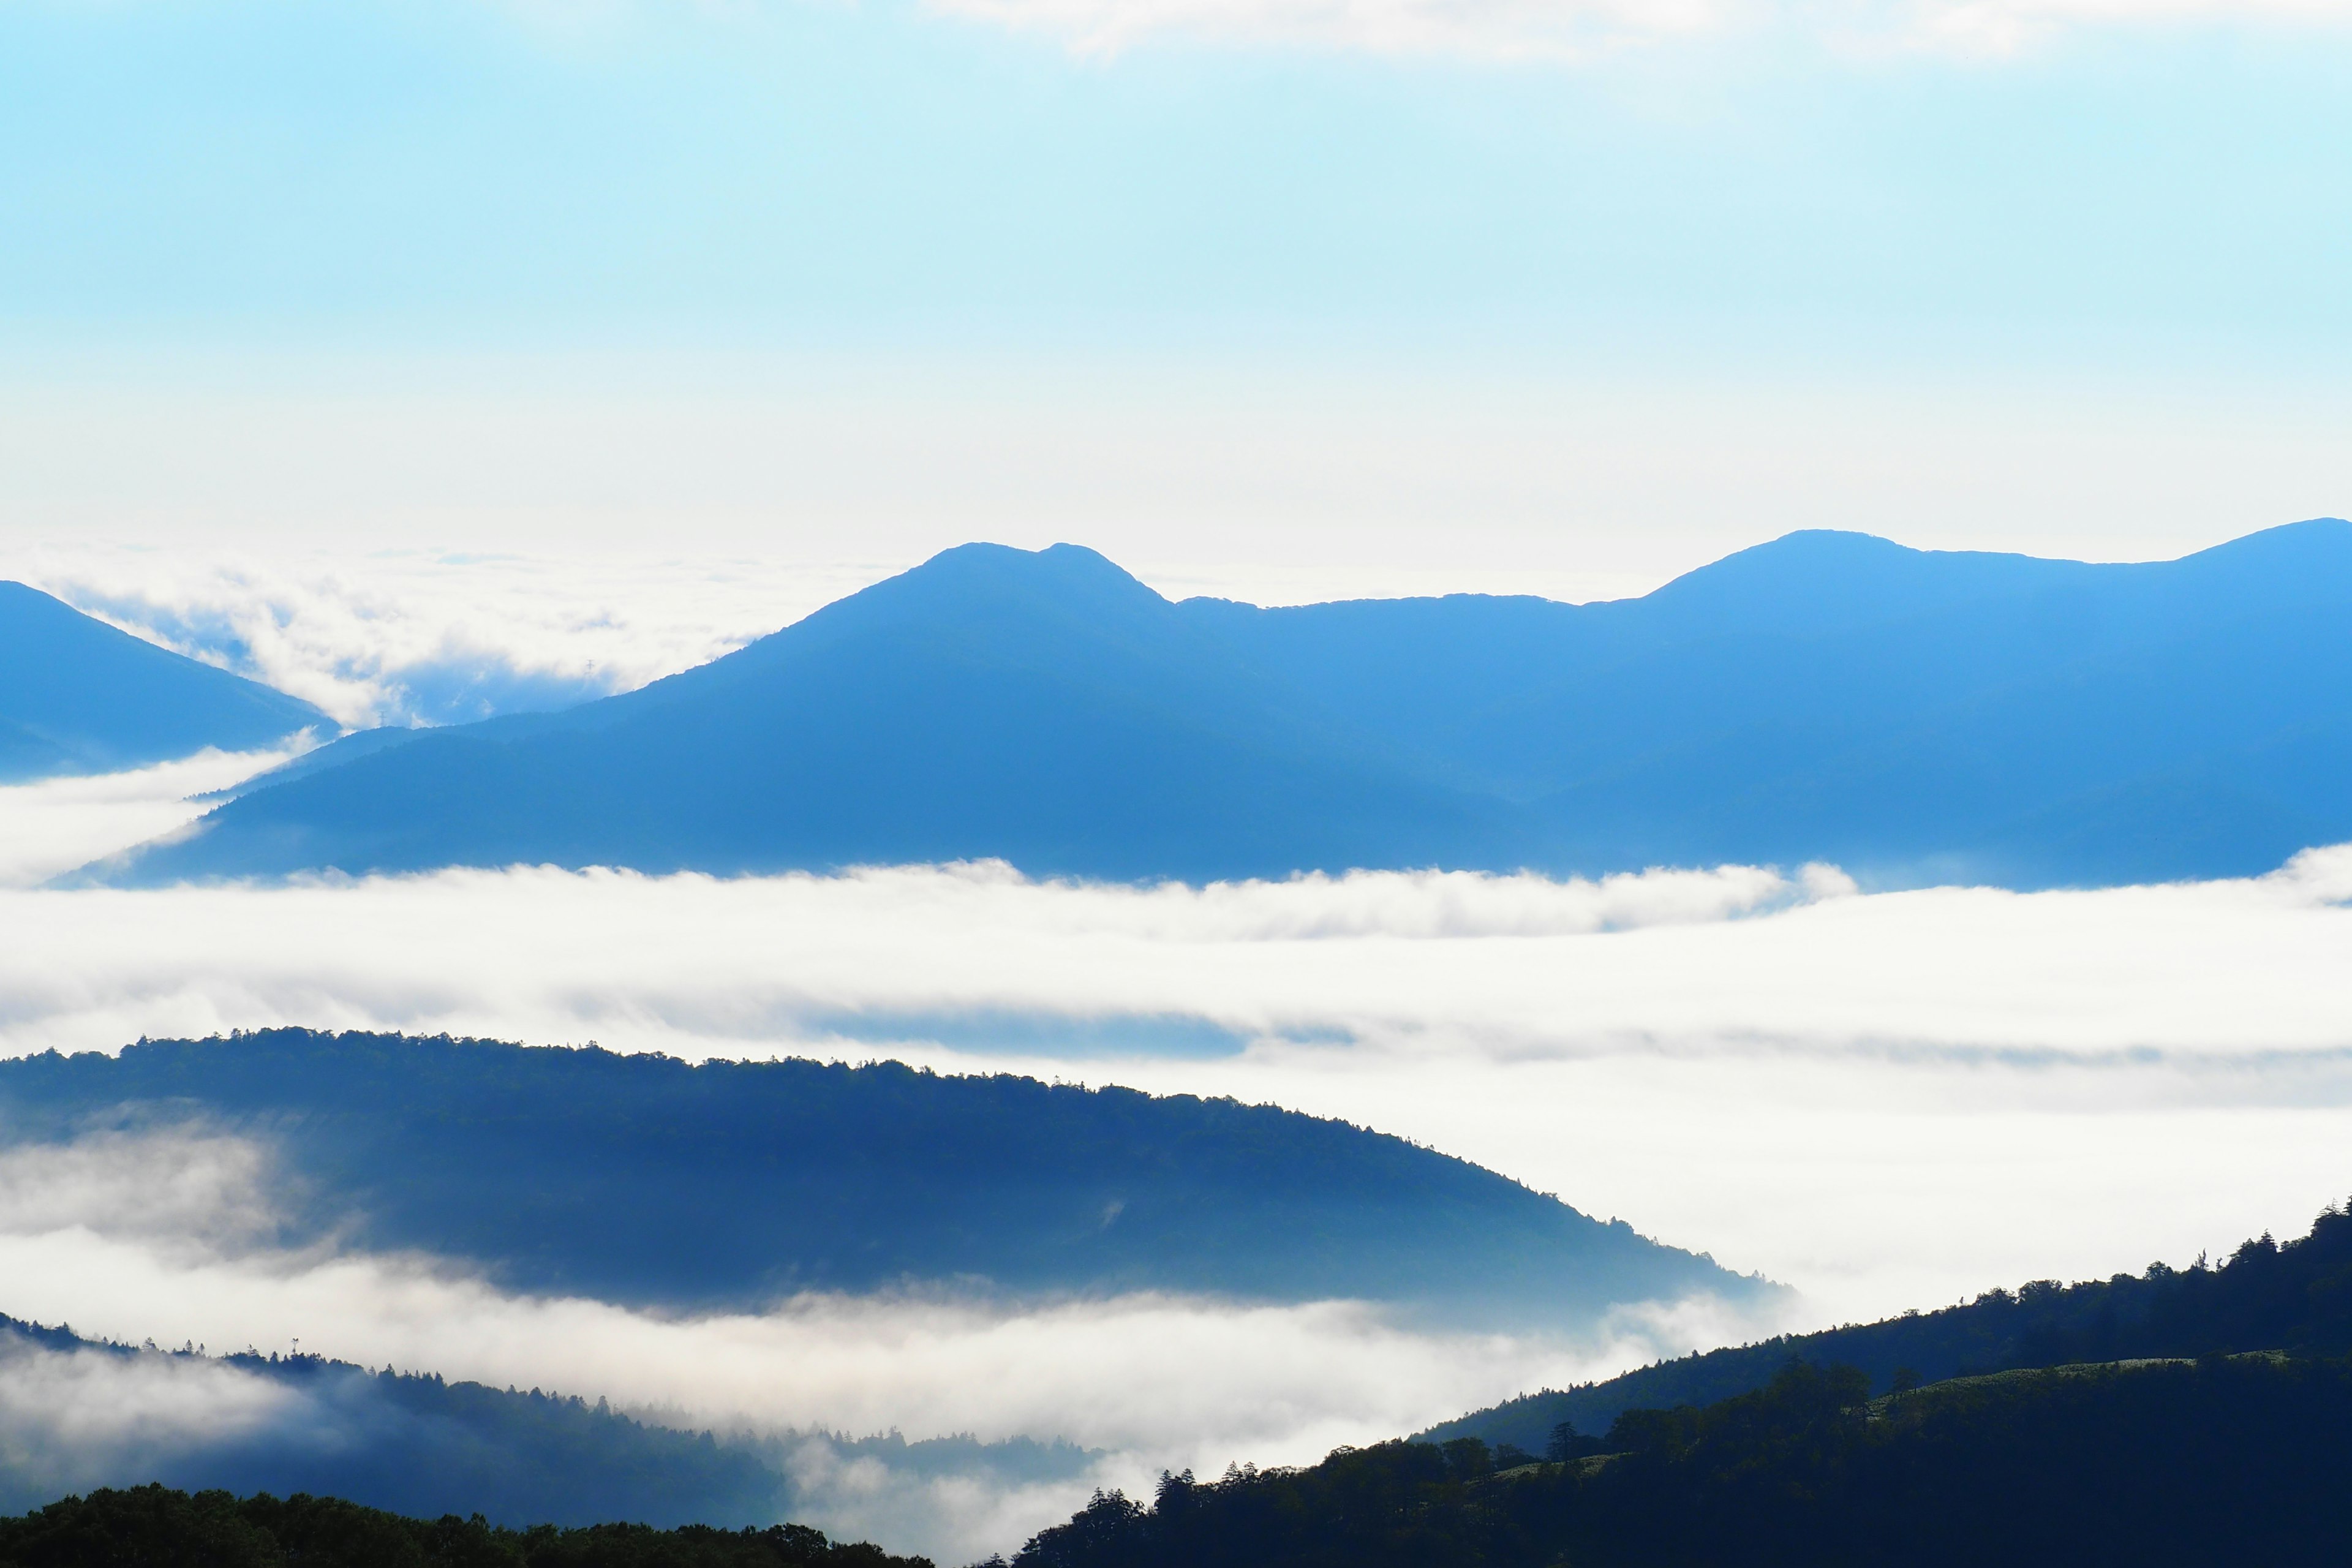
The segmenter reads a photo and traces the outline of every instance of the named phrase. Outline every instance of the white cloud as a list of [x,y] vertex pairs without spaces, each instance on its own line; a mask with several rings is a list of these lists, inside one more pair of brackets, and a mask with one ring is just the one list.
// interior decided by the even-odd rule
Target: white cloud
[[2346,0],[1849,0],[1841,4],[1799,4],[1777,0],[930,0],[937,11],[1060,37],[1080,53],[1109,54],[1163,40],[1334,48],[1395,56],[1433,54],[1498,60],[1577,60],[1680,38],[1785,34],[1812,37],[1842,50],[1945,49],[1977,55],[2010,54],[2065,30],[2189,23],[2340,25],[2352,18]]
[[12,1495],[44,1499],[124,1479],[161,1458],[207,1443],[224,1443],[289,1423],[304,1403],[299,1394],[270,1382],[212,1362],[152,1354],[124,1356],[96,1350],[56,1352],[10,1335],[0,1335],[0,1484]]
[[168,836],[201,816],[209,807],[190,797],[226,787],[292,758],[294,750],[230,754],[208,750],[190,758],[124,773],[47,780],[28,784],[0,786],[0,888],[26,888],[142,842]]
[[109,1047],[131,1037],[279,1023],[517,1031],[540,1038],[600,1037],[696,1054],[887,1037],[900,1020],[1049,1016],[1115,1026],[1127,1018],[1193,1018],[1247,1041],[1347,1037],[1361,1047],[1520,1058],[1686,1050],[2244,1055],[2352,1045],[2352,995],[2327,983],[2352,922],[2342,906],[2352,849],[2313,853],[2267,879],[2033,896],[1964,888],[1874,896],[1819,896],[1774,875],[1736,868],[1557,883],[1538,877],[1386,873],[1196,889],[1036,883],[991,865],[729,879],[517,868],[291,886],[0,893],[0,910],[17,937],[0,956],[0,1006],[12,1048]]
[[2340,982],[2352,927],[2352,849],[2330,849],[2254,880],[2028,895],[1967,888],[1873,896],[1741,868],[1574,883],[1520,877],[1381,874],[1195,889],[1038,884],[990,866],[737,879],[525,869],[264,889],[0,892],[0,1045],[16,1053],[276,1025],[439,1031],[704,1055],[898,1056],[950,1071],[996,1068],[1272,1101],[1402,1132],[1558,1193],[1578,1206],[1799,1286],[1827,1316],[1887,1311],[2043,1274],[2097,1275],[2298,1226],[2352,1184],[2340,1152],[2352,1131],[2352,994]]
[[1714,27],[1731,7],[1713,0],[932,0],[935,10],[1065,38],[1082,53],[1110,53],[1169,37],[1257,45],[1307,45],[1394,54],[1442,53],[1500,58],[1581,57],[1630,42],[1697,32]]
[[226,552],[45,543],[16,552],[9,570],[79,609],[173,649],[309,700],[348,726],[463,722],[500,712],[559,708],[625,689],[710,659],[810,610],[835,594],[865,585],[839,571],[772,569],[740,561],[616,555],[558,566],[541,557],[408,550],[362,555],[269,552],[268,566]]

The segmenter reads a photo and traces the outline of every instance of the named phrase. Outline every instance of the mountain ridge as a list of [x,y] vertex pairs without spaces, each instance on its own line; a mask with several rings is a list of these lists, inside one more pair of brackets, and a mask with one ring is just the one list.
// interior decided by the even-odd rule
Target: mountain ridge
[[110,1127],[150,1133],[187,1123],[252,1141],[268,1154],[289,1242],[335,1236],[361,1247],[446,1257],[514,1290],[570,1293],[665,1310],[755,1310],[803,1290],[857,1292],[923,1284],[1024,1300],[1163,1290],[1276,1303],[1357,1298],[1436,1321],[1500,1328],[1579,1324],[1611,1305],[1711,1294],[1752,1306],[1782,1289],[1591,1216],[1493,1172],[1386,1134],[1269,1106],[992,1077],[941,1077],[886,1060],[856,1067],[796,1059],[691,1064],[665,1057],[475,1040],[276,1029],[199,1041],[143,1041],[115,1055],[37,1056],[0,1061],[0,1148],[51,1147]]
[[306,730],[331,736],[341,729],[327,714],[300,700],[144,641],[22,583],[0,580],[0,784],[114,771],[174,760],[205,750],[250,751],[276,745]]
[[1263,608],[1216,599],[1169,601],[1089,549],[961,545],[711,663],[580,709],[436,731],[247,791],[176,843],[151,847],[96,879],[130,882],[532,862],[736,873],[1000,858],[1034,875],[1200,881],[1325,870],[1423,868],[1596,873],[1669,864],[1838,862],[1873,886],[1957,878],[2028,887],[2260,873],[2310,845],[2352,836],[2352,523],[2318,520],[2263,531],[2168,563],[2100,564],[1912,549],[1865,534],[1804,531],[1727,557],[1639,598],[1580,605],[1483,595]]

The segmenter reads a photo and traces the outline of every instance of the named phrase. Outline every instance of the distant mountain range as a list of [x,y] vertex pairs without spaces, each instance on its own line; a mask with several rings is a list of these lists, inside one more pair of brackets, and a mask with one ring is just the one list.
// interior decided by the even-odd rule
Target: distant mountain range
[[118,882],[527,862],[731,873],[999,857],[1033,874],[1200,879],[1409,866],[1597,873],[1657,864],[1835,861],[1875,886],[1969,879],[2022,887],[2259,873],[2302,847],[2352,837],[2352,523],[2326,519],[2268,531],[2169,563],[2100,564],[1911,550],[1865,534],[1803,532],[1727,558],[1639,599],[1583,605],[1470,595],[1265,609],[1208,598],[1170,603],[1090,550],[961,546],[707,666],[564,712],[347,738],[218,808],[186,839],[152,847],[99,874]]
[[856,1068],[801,1060],[702,1064],[584,1049],[279,1029],[205,1041],[142,1042],[119,1053],[0,1059],[0,1149],[67,1141],[104,1127],[194,1126],[253,1138],[268,1152],[289,1246],[331,1237],[369,1250],[421,1252],[472,1266],[509,1288],[684,1310],[758,1307],[801,1289],[863,1291],[934,1282],[1018,1300],[1152,1289],[1276,1302],[1359,1298],[1434,1321],[1502,1328],[1578,1326],[1611,1305],[1710,1293],[1743,1306],[1769,1302],[1782,1289],[1598,1220],[1489,1171],[1393,1137],[1276,1108],[993,1077],[939,1077],[888,1061]]
[[262,749],[310,729],[324,739],[338,733],[341,727],[311,704],[143,641],[18,582],[0,582],[0,784],[53,776],[111,772],[184,757],[210,747],[230,752]]

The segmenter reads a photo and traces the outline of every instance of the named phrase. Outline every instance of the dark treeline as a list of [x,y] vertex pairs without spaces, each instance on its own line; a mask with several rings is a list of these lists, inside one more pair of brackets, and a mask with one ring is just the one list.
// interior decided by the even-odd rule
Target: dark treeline
[[[2279,1246],[2268,1235],[2245,1244],[2221,1268],[2164,1268],[2070,1288],[2049,1283],[1989,1293],[1969,1306],[1666,1363],[1601,1388],[1704,1392],[1619,1407],[1602,1435],[1562,1418],[1534,1445],[1545,1458],[1472,1435],[1342,1450],[1307,1469],[1233,1470],[1213,1483],[1165,1476],[1150,1506],[1111,1493],[1027,1543],[1013,1568],[1153,1568],[1210,1562],[1236,1568],[1360,1568],[1444,1563],[1454,1568],[1718,1568],[1727,1564],[2189,1563],[2336,1560],[2352,1524],[2352,1215],[2330,1207],[2305,1237]],[[1832,1359],[1859,1348],[1881,1371]]]
[[[746,1442],[718,1442],[711,1432],[667,1428],[576,1397],[446,1381],[437,1374],[372,1370],[323,1358],[238,1352],[218,1358],[218,1363],[278,1384],[298,1398],[287,1417],[151,1456],[131,1478],[199,1490],[304,1492],[350,1498],[407,1514],[483,1513],[494,1521],[583,1525],[620,1516],[666,1524],[765,1522],[780,1517],[791,1504],[790,1486],[774,1457]],[[118,1358],[126,1363],[203,1360],[194,1352],[138,1351],[0,1316],[0,1369],[28,1350]],[[21,1509],[55,1496],[52,1467],[0,1445],[0,1508]]]
[[7,1568],[931,1568],[928,1559],[896,1557],[869,1543],[835,1543],[814,1529],[790,1524],[730,1531],[695,1524],[667,1531],[633,1524],[506,1529],[472,1518],[412,1519],[329,1498],[255,1496],[240,1500],[227,1491],[184,1492],[151,1485],[65,1499],[21,1517],[0,1519],[0,1564]]
[[[872,1460],[908,1479],[961,1478],[978,1484],[1021,1485],[1075,1478],[1097,1457],[1070,1444],[1016,1438],[985,1443],[967,1435],[909,1441],[895,1432],[861,1437],[799,1431],[727,1435],[661,1426],[573,1395],[493,1387],[423,1373],[373,1370],[317,1356],[237,1352],[218,1356],[215,1363],[276,1383],[297,1398],[279,1420],[206,1437],[111,1468],[105,1479],[152,1481],[194,1491],[303,1493],[331,1496],[414,1517],[483,1514],[494,1523],[580,1526],[622,1518],[665,1526],[768,1524],[800,1507],[788,1457],[814,1442],[845,1461]],[[111,1357],[127,1363],[211,1360],[196,1350],[165,1351],[111,1343],[0,1315],[0,1374],[16,1375],[13,1360],[32,1352]],[[28,1508],[58,1495],[52,1457],[0,1444],[0,1512]]]
[[2352,1216],[2332,1208],[2318,1217],[2308,1236],[2279,1245],[2268,1235],[2245,1243],[2220,1267],[2152,1265],[2145,1273],[2068,1285],[2048,1279],[1985,1293],[1966,1305],[1685,1357],[1583,1387],[1528,1395],[1433,1428],[1422,1436],[1438,1443],[1464,1436],[1540,1453],[1559,1423],[1599,1434],[1627,1409],[1707,1404],[1761,1387],[1793,1356],[1813,1363],[1856,1366],[1877,1391],[1974,1373],[2083,1362],[2271,1350],[2318,1357],[2352,1354]]
[[1112,1493],[1027,1543],[1012,1568],[1831,1568],[1891,1566],[2278,1563],[2339,1561],[2352,1530],[2352,1365],[2252,1356],[2011,1373],[1870,1400],[1861,1373],[1790,1362],[1766,1388],[1700,1409],[1628,1413],[1609,1434],[1610,1456],[1498,1469],[1476,1438],[1341,1450],[1311,1469],[1232,1472],[1215,1483],[1167,1477],[1150,1508]]

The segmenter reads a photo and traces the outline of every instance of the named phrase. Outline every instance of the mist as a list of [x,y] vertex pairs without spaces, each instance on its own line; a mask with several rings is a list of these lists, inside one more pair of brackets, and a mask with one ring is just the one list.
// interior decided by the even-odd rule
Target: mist
[[2352,925],[2352,849],[2310,852],[2269,878],[2030,896],[1978,888],[1862,895],[1831,870],[1660,872],[1596,882],[1454,874],[1370,874],[1193,889],[1037,883],[994,865],[732,879],[526,868],[268,887],[0,892],[13,942],[0,956],[5,1049],[112,1049],[131,1039],[279,1025],[457,1033],[700,1057],[898,1058],[947,1071],[999,1070],[1270,1101],[1402,1133],[1502,1171],[1590,1212],[1798,1286],[1827,1317],[1929,1305],[2022,1278],[2097,1276],[2300,1225],[2348,1184],[2339,1156],[2352,1115],[2352,997],[2338,979]]
[[166,837],[196,820],[208,807],[192,797],[228,787],[299,755],[300,746],[236,754],[209,750],[186,759],[120,773],[57,778],[0,787],[0,888],[28,888],[142,841]]
[[[112,1341],[303,1355],[598,1398],[666,1426],[711,1430],[758,1451],[781,1477],[777,1505],[818,1526],[960,1562],[1013,1546],[1103,1486],[1144,1487],[1160,1469],[1315,1460],[1338,1444],[1379,1441],[1533,1386],[1600,1375],[1696,1344],[1771,1327],[1706,1300],[1620,1308],[1580,1335],[1526,1336],[1426,1332],[1356,1301],[1267,1306],[1152,1292],[1010,1305],[949,1286],[872,1297],[803,1293],[754,1311],[677,1317],[586,1299],[516,1295],[446,1259],[278,1243],[271,1202],[284,1184],[265,1146],[197,1128],[163,1127],[11,1147],[0,1160],[0,1266],[13,1313]],[[42,1489],[224,1471],[224,1447],[366,1446],[385,1424],[359,1387],[280,1384],[214,1361],[44,1351],[0,1334],[0,1488],[37,1501]],[[917,1442],[959,1435],[988,1444],[1028,1437],[1064,1447],[997,1453],[968,1443],[940,1452],[856,1439],[891,1432]],[[271,1474],[267,1452],[235,1474]]]
[[[1592,880],[1424,871],[1188,887],[1041,882],[993,863],[729,879],[540,868],[132,890],[26,887],[64,853],[118,849],[261,758],[24,787],[0,795],[0,842],[26,846],[0,900],[0,1051],[114,1050],[129,1041],[280,1025],[436,1032],[703,1057],[896,1058],[946,1072],[996,1071],[1277,1103],[1410,1136],[1802,1292],[1784,1322],[1741,1321],[1709,1301],[1648,1304],[1562,1338],[1433,1333],[1354,1301],[1276,1307],[1162,1294],[1010,1304],[937,1288],[877,1298],[802,1295],[744,1312],[685,1318],[509,1291],[446,1259],[287,1241],[268,1146],[197,1123],[91,1131],[60,1145],[0,1141],[0,1310],[122,1340],[307,1352],[581,1395],[766,1444],[798,1518],[958,1561],[1012,1545],[1101,1485],[1143,1485],[1159,1468],[1286,1462],[1404,1432],[1529,1388],[1602,1374],[1682,1349],[1948,1302],[1992,1286],[2183,1263],[2267,1229],[2291,1235],[2352,1185],[2342,1152],[2352,1143],[2352,847],[2309,851],[2266,878],[2029,895],[1972,887],[1865,894],[1832,867],[1665,869]],[[169,1447],[191,1388],[239,1421],[309,1420],[235,1383],[105,1383],[117,1370],[40,1366],[5,1379],[20,1405],[85,1378],[84,1410],[129,1413],[74,1440],[17,1422],[11,1453],[70,1455],[43,1477],[130,1476]],[[1087,1455],[1051,1475],[908,1463],[844,1441],[888,1433],[1069,1441]]]

